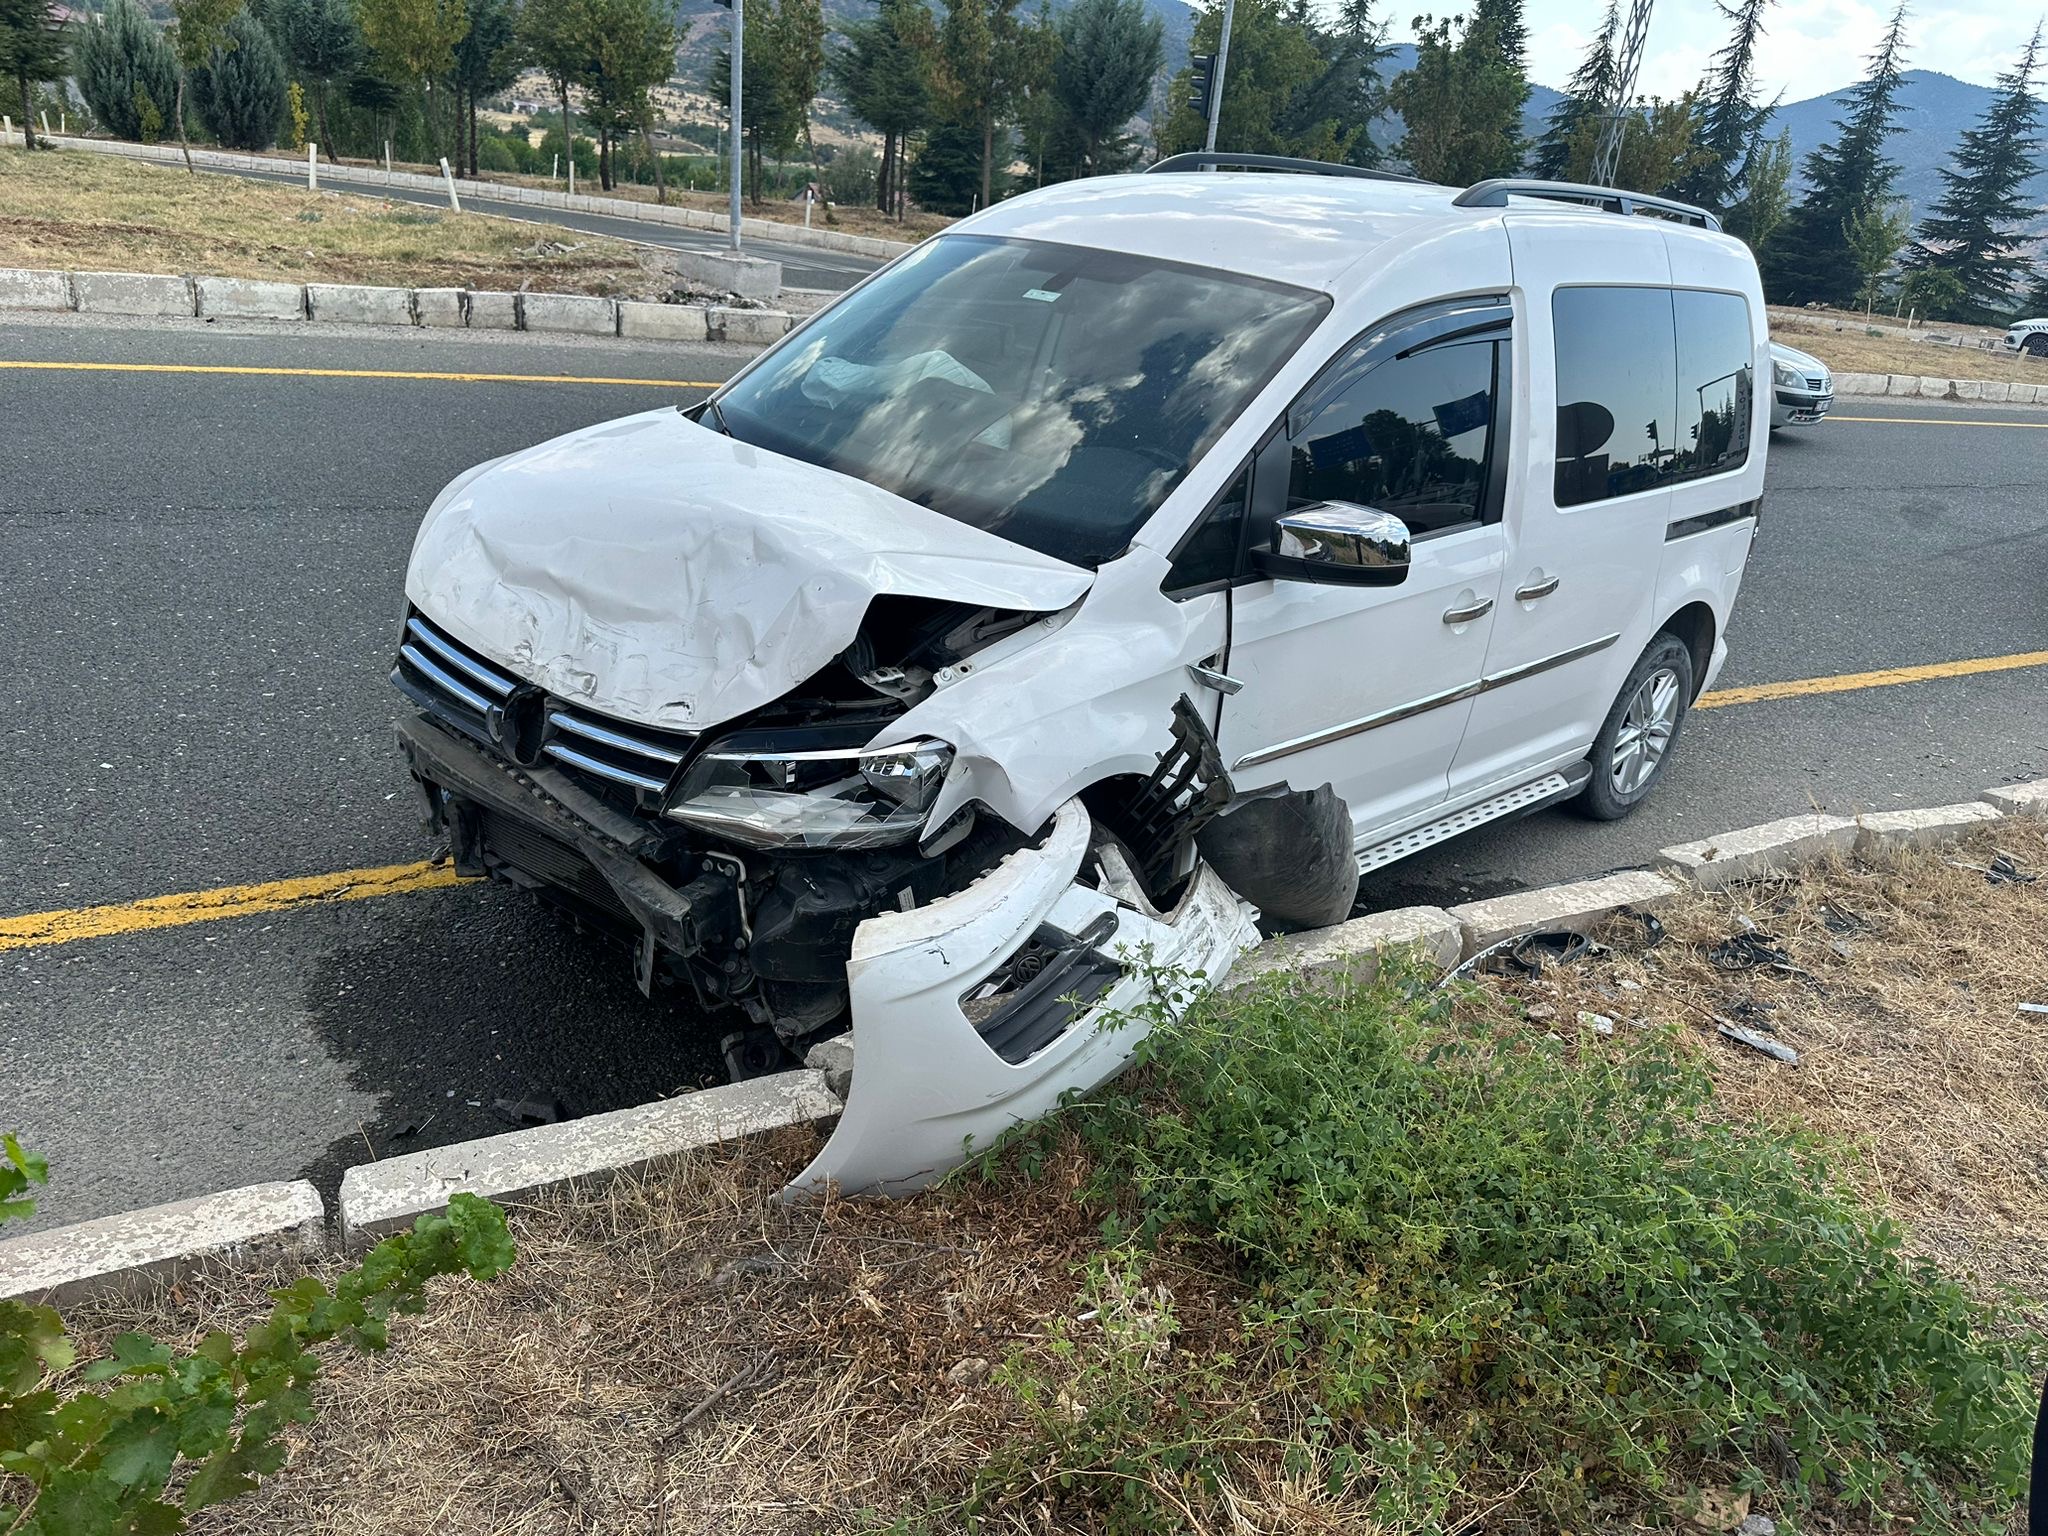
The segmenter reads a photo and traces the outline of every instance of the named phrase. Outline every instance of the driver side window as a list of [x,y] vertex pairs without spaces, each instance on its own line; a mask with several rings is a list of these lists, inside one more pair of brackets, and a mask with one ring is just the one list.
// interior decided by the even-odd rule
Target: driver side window
[[1338,500],[1390,512],[1404,520],[1418,537],[1497,518],[1488,490],[1496,430],[1495,405],[1503,344],[1493,340],[1453,341],[1368,363],[1337,378],[1291,414],[1287,510]]

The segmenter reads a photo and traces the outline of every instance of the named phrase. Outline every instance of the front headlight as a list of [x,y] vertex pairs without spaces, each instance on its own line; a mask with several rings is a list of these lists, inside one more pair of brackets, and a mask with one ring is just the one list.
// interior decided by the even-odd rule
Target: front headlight
[[1774,380],[1776,385],[1790,387],[1804,387],[1805,379],[1798,371],[1781,362],[1774,362]]
[[872,752],[858,745],[781,745],[771,732],[741,732],[719,742],[693,760],[664,811],[671,818],[751,847],[867,848],[904,843],[916,837],[936,799],[953,756],[951,745],[924,739]]

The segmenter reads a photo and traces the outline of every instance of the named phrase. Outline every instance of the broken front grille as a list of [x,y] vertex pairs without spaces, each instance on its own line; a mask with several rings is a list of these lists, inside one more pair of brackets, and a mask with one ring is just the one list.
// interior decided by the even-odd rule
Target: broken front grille
[[688,751],[692,738],[681,733],[659,732],[585,712],[522,682],[449,636],[416,612],[409,616],[400,649],[400,668],[415,691],[427,694],[442,713],[522,766],[536,766],[543,760],[646,795],[661,795]]

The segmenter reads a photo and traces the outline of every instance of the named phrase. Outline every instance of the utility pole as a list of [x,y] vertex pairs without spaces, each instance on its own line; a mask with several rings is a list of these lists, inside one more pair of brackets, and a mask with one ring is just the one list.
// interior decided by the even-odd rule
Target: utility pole
[[1234,10],[1234,0],[1226,0],[1219,43],[1209,95],[1205,149],[1210,152],[1215,151],[1220,108],[1223,92]]
[[1631,8],[1615,70],[1615,97],[1597,146],[1590,177],[1592,184],[1602,186],[1614,185],[1632,99],[1643,58],[1653,0],[1631,0]]

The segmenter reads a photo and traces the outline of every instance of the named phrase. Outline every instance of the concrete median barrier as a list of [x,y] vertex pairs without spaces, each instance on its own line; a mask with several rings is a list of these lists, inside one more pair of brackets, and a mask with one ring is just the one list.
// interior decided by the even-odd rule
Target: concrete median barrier
[[196,312],[193,284],[190,277],[119,272],[73,272],[70,279],[78,311],[88,313],[162,317],[193,317]]
[[432,328],[461,328],[467,325],[467,307],[465,290],[454,288],[426,288],[413,290],[414,314],[419,325]]
[[1374,913],[1329,927],[1271,938],[1238,959],[1220,985],[1226,991],[1278,974],[1296,975],[1324,982],[1343,981],[1369,982],[1378,972],[1381,955],[1414,946],[1430,962],[1445,970],[1459,963],[1463,947],[1458,921],[1441,908],[1424,906]]
[[309,1182],[295,1181],[262,1184],[193,1198],[0,1242],[0,1299],[23,1299],[61,1305],[92,1297],[125,1293],[208,1264],[251,1265],[319,1255],[325,1249],[325,1211],[320,1196]]
[[707,317],[711,339],[735,343],[766,344],[779,339],[791,329],[791,317],[785,312],[773,310],[756,310],[714,306],[708,312]]
[[467,295],[466,323],[469,329],[490,330],[518,330],[518,295],[511,293],[470,291]]
[[709,336],[706,309],[698,306],[630,301],[620,301],[619,306],[619,335],[623,338],[691,342],[705,342]]
[[614,300],[582,295],[546,294],[518,294],[521,330],[540,332],[610,336],[618,334],[617,308]]
[[69,310],[73,305],[69,276],[66,272],[23,269],[0,269],[0,309]]
[[305,314],[305,290],[300,284],[235,278],[201,277],[196,280],[198,316],[206,318],[243,318],[289,320],[303,319]]
[[1847,852],[1853,845],[1857,831],[1856,823],[1844,817],[1821,814],[1802,814],[1661,850],[1658,866],[1706,889],[1721,889],[1733,883],[1783,873],[1833,852]]
[[822,1072],[805,1068],[684,1094],[666,1101],[395,1157],[349,1169],[342,1179],[339,1200],[343,1246],[355,1251],[433,1211],[443,1210],[453,1193],[466,1192],[503,1200],[574,1180],[634,1169],[658,1159],[836,1115],[841,1101],[827,1090]]
[[357,285],[307,284],[306,291],[309,317],[315,321],[372,325],[412,325],[414,321],[411,289]]
[[1564,930],[1588,934],[1623,908],[1649,910],[1678,897],[1682,888],[1668,877],[1646,870],[1631,870],[1590,880],[1542,888],[1465,904],[1448,910],[1463,932],[1464,952],[1469,955],[1509,937],[1531,932]]

